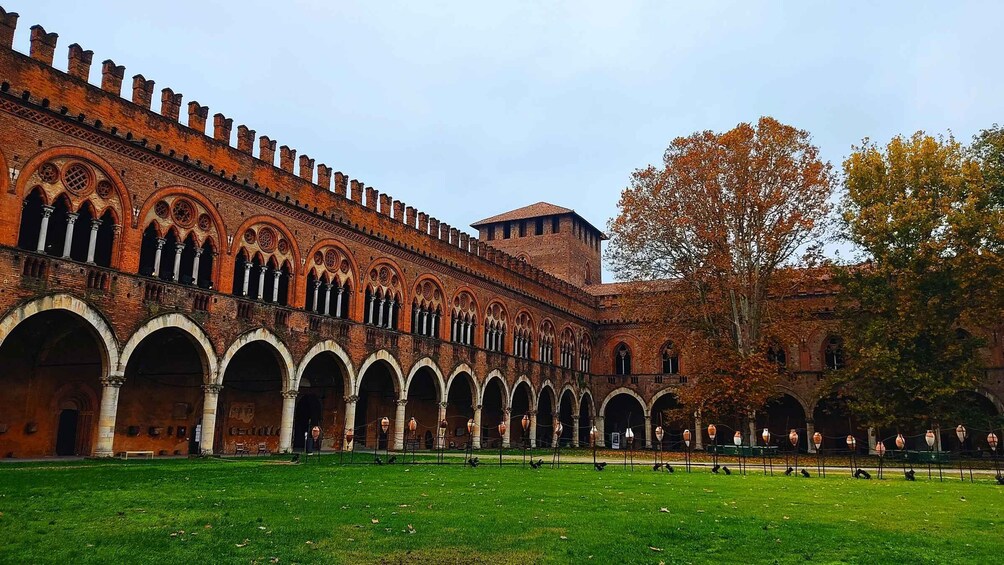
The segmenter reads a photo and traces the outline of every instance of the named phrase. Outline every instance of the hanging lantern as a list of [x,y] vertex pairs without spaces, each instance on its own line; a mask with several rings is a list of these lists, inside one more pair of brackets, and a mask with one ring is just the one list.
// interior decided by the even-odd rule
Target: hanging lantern
[[656,438],[660,444],[662,443],[664,436],[664,431],[662,427],[663,426],[657,426],[655,430],[655,434]]
[[715,424],[710,424],[707,429],[708,434],[712,442],[714,442],[716,437],[717,429]]
[[689,448],[690,446],[691,441],[692,437],[691,431],[689,429],[685,429],[683,433],[683,437],[685,445]]
[[996,451],[998,443],[998,438],[996,434],[992,432],[990,432],[987,437],[987,441],[992,451]]
[[528,414],[524,414],[523,419],[522,417],[521,424],[524,432],[525,434],[528,430],[530,425],[530,418]]
[[925,435],[925,439],[929,449],[933,449],[936,442],[936,438],[935,433],[931,430],[927,430]]
[[498,428],[498,432],[499,430],[500,437],[504,437],[505,434],[507,430],[507,426],[505,421],[504,420],[499,423]]
[[813,435],[813,442],[817,451],[820,449],[822,442],[822,436],[820,432],[815,432]]
[[901,450],[905,449],[906,443],[905,444],[905,439],[901,433],[896,436],[895,442],[897,449]]
[[856,438],[852,435],[848,435],[846,439],[846,443],[848,447],[848,449],[852,451],[856,451]]
[[381,423],[380,425],[383,432],[385,434],[387,433],[390,427],[390,422],[389,418],[385,416],[381,419]]
[[768,428],[764,428],[762,432],[762,438],[765,445],[766,446],[770,445],[771,435],[769,431]]
[[791,429],[788,437],[790,442],[793,447],[797,446],[799,439],[799,435],[795,429]]
[[416,432],[417,428],[417,422],[416,420],[413,416],[409,421],[408,426],[408,430],[414,434]]
[[967,431],[965,427],[961,424],[959,424],[956,429],[956,433],[960,443],[964,442],[967,436]]
[[741,446],[742,442],[742,436],[741,432],[737,430],[734,435],[733,439],[734,445],[738,447]]
[[876,453],[880,458],[884,456],[886,452],[886,448],[883,441],[877,441],[875,449]]
[[475,420],[472,418],[468,420],[467,425],[467,430],[469,435],[473,435],[476,426],[475,424]]
[[348,428],[345,433],[345,438],[346,444],[351,444],[354,438],[354,433],[352,428]]
[[596,446],[597,440],[599,433],[596,427],[594,426],[590,429],[589,435],[590,441],[590,445],[594,447]]

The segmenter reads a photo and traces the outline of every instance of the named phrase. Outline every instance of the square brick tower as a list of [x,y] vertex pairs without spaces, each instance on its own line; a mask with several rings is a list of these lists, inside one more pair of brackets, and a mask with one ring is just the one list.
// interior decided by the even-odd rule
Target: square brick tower
[[479,239],[490,245],[570,283],[580,287],[601,283],[601,243],[607,236],[571,209],[544,202],[540,202],[474,222],[471,226],[479,231]]

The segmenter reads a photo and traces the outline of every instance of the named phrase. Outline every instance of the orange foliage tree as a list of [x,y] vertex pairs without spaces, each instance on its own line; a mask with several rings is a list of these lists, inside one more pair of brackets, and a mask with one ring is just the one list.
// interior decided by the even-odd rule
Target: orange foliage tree
[[796,301],[786,299],[805,287],[804,277],[819,274],[809,269],[819,259],[819,249],[829,231],[833,174],[830,163],[822,161],[808,133],[764,116],[756,124],[742,123],[723,133],[704,131],[675,139],[664,154],[663,165],[636,170],[619,200],[619,215],[607,224],[612,236],[607,256],[618,279],[639,281],[640,290],[623,305],[629,315],[653,330],[687,334],[688,386],[681,387],[679,398],[689,409],[723,417],[750,415],[777,394],[778,355],[767,353],[799,332],[806,319]]

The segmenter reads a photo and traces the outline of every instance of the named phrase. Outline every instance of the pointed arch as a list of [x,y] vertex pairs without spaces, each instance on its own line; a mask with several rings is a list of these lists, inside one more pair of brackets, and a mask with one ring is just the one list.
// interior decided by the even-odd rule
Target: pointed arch
[[331,353],[340,360],[346,371],[348,382],[344,383],[344,390],[349,391],[355,390],[355,384],[356,378],[350,357],[346,351],[336,342],[332,340],[326,340],[317,343],[304,355],[296,369],[295,375],[295,379],[293,388],[298,390],[303,375],[311,361],[318,355],[324,353]]
[[449,391],[455,379],[462,374],[465,373],[470,376],[471,396],[473,398],[479,398],[479,392],[477,389],[477,382],[474,371],[467,363],[461,363],[454,368],[449,377],[443,393],[442,401],[447,403]]
[[204,370],[207,380],[206,384],[212,384],[218,372],[218,361],[214,346],[205,331],[197,323],[186,316],[178,313],[169,313],[152,318],[146,322],[132,334],[122,349],[119,365],[119,370],[124,372],[134,351],[144,339],[156,331],[167,328],[174,328],[188,334],[198,346]]
[[528,400],[529,408],[531,410],[536,410],[537,408],[538,393],[530,379],[526,375],[521,375],[513,384],[510,395],[509,402],[510,407],[514,404],[515,396],[520,384],[525,383],[530,393]]
[[295,390],[293,381],[296,369],[289,350],[279,337],[265,328],[259,328],[240,335],[227,350],[221,359],[217,376],[216,384],[226,384],[222,382],[228,366],[230,362],[236,354],[243,346],[255,341],[263,341],[273,346],[278,353],[281,360],[279,364],[282,371],[282,383],[284,391]]
[[502,408],[505,409],[510,407],[511,393],[504,378],[500,370],[494,368],[485,378],[478,396],[478,404],[483,404],[484,395],[490,382],[496,379],[500,382],[503,393],[503,398],[507,404]]
[[381,361],[386,362],[391,368],[399,399],[406,399],[406,389],[402,370],[400,365],[393,355],[385,349],[381,349],[371,354],[361,365],[357,373],[358,377],[352,394],[359,395],[362,380],[370,366]]
[[74,146],[55,146],[37,153],[27,160],[22,167],[15,186],[15,192],[21,200],[26,196],[25,192],[34,171],[43,164],[50,160],[63,157],[71,157],[87,161],[101,170],[101,174],[111,183],[123,210],[132,210],[132,202],[124,183],[112,165],[92,151]]
[[664,396],[671,394],[676,397],[678,403],[679,401],[679,397],[678,390],[674,387],[667,388],[664,388],[653,395],[649,403],[643,405],[648,413],[646,414],[651,414],[657,401]]
[[634,398],[645,411],[643,416],[647,417],[650,413],[648,409],[648,404],[638,393],[631,389],[626,387],[619,387],[608,394],[604,399],[597,414],[604,414],[606,410],[607,405],[611,399],[621,394],[626,394]]
[[413,379],[420,369],[427,367],[432,371],[436,378],[434,379],[440,398],[445,397],[445,391],[449,389],[446,387],[444,377],[438,365],[429,357],[424,357],[413,365],[405,382],[404,392],[401,396],[407,397],[407,392],[411,385]]
[[552,412],[556,410],[557,400],[558,398],[553,384],[549,379],[545,379],[537,392],[537,400],[535,403],[536,408],[539,412],[539,401],[543,394],[545,389],[550,389],[551,393],[552,404],[551,408]]

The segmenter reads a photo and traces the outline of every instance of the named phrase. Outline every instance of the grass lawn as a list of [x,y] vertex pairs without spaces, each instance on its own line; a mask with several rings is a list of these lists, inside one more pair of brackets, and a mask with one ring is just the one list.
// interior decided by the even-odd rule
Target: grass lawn
[[810,562],[1001,563],[1004,539],[1004,489],[985,476],[972,485],[949,472],[945,482],[928,481],[918,468],[918,482],[903,481],[901,473],[889,472],[886,480],[854,480],[832,470],[828,478],[763,477],[752,464],[750,476],[711,475],[706,469],[670,474],[639,465],[631,472],[613,464],[600,473],[588,465],[563,465],[560,470],[492,466],[489,452],[481,452],[482,466],[475,469],[454,465],[338,465],[338,456],[327,456],[318,463],[290,465],[280,458],[229,460],[83,461],[0,464],[0,562],[233,563],[689,563]]

